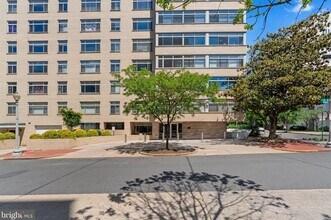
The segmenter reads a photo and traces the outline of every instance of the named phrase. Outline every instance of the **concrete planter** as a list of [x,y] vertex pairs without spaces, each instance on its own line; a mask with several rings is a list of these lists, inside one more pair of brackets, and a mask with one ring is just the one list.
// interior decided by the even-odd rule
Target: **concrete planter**
[[[29,139],[27,142],[27,149],[32,150],[40,150],[61,149],[67,149],[88,145],[105,143],[114,142],[124,142],[125,140],[125,135],[117,135],[115,136],[106,136],[88,137],[72,139]],[[142,141],[144,140],[144,136],[142,135],[128,135],[127,137],[127,141]],[[150,136],[146,136],[146,140],[150,140]],[[15,140],[12,141],[14,141],[12,147],[13,148],[14,148]],[[1,148],[1,143],[0,146]]]
[[10,139],[6,140],[1,140],[0,143],[0,150],[5,149],[14,149],[15,145],[15,139]]

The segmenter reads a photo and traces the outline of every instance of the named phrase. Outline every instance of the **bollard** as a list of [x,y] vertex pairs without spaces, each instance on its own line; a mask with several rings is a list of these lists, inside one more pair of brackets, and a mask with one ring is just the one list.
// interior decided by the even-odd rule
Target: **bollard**
[[125,134],[125,140],[124,140],[126,144],[127,142],[127,134]]
[[224,132],[224,141],[226,138],[226,132]]
[[201,142],[203,142],[204,138],[204,133],[202,131],[201,136]]
[[146,133],[144,133],[144,142],[146,142]]
[[166,140],[165,139],[165,135],[166,134],[162,133],[162,141]]
[[179,141],[179,133],[177,131],[177,141]]

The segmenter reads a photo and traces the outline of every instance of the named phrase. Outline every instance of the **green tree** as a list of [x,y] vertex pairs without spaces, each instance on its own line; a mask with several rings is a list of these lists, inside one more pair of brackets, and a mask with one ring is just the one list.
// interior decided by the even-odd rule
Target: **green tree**
[[269,127],[270,133],[269,138],[276,139],[276,127],[278,118],[280,114],[288,111],[294,111],[300,108],[306,107],[311,108],[315,105],[320,103],[320,99],[327,94],[327,86],[331,79],[331,69],[327,67],[328,62],[323,56],[327,51],[331,49],[331,35],[324,32],[324,28],[328,25],[328,13],[324,13],[319,15],[314,15],[307,19],[299,23],[286,28],[282,28],[276,34],[269,34],[267,39],[265,39],[253,46],[249,52],[251,59],[247,64],[245,71],[249,70],[253,73],[246,77],[242,76],[232,88],[229,93],[235,98],[235,106],[237,109],[248,110],[257,115],[261,114],[262,120],[271,122]]
[[[300,3],[300,7],[298,13],[298,14],[314,2],[318,2],[317,3],[319,10],[321,10],[327,0],[318,1],[316,0],[278,0],[264,1],[242,0],[237,1],[241,3],[242,7],[238,12],[238,14],[233,23],[239,23],[243,22],[244,15],[246,14],[248,19],[251,19],[251,22],[246,24],[245,28],[249,30],[253,29],[254,26],[257,22],[259,18],[264,19],[263,27],[265,28],[267,22],[268,16],[272,9],[282,7],[285,9],[289,6],[291,7]],[[181,8],[185,9],[189,4],[192,4],[198,0],[156,0],[156,3],[165,10],[172,10],[177,8]],[[220,4],[225,0],[219,0]]]
[[71,109],[62,108],[60,111],[60,113],[63,119],[64,124],[68,127],[69,130],[71,130],[75,127],[79,125],[80,125],[82,117],[82,113],[78,112],[76,112]]
[[124,70],[125,77],[117,76],[125,90],[123,94],[131,98],[130,102],[125,103],[124,109],[124,113],[147,118],[151,117],[154,119],[158,120],[161,126],[165,127],[166,149],[169,149],[170,124],[177,119],[184,117],[184,114],[193,114],[199,111],[201,106],[205,104],[201,102],[197,102],[197,99],[204,96],[207,97],[213,97],[213,101],[215,101],[215,96],[218,92],[218,88],[216,84],[209,86],[208,85],[210,79],[209,75],[205,74],[192,73],[186,70],[178,70],[174,72],[168,71],[161,71],[155,74],[145,69],[136,72],[136,66],[131,66]]

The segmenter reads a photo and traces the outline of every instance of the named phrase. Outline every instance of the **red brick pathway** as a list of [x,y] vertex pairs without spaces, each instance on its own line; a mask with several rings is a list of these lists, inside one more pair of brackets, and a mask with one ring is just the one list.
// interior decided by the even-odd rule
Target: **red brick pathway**
[[57,149],[53,150],[27,150],[23,151],[23,155],[19,157],[12,157],[12,153],[8,153],[6,154],[0,155],[0,159],[36,159],[47,158],[65,155],[66,154],[72,152],[78,151],[78,149]]
[[275,146],[272,148],[279,150],[295,152],[315,152],[326,151],[330,151],[331,149],[331,148],[326,148],[317,146],[312,144],[304,143],[286,143],[281,146]]

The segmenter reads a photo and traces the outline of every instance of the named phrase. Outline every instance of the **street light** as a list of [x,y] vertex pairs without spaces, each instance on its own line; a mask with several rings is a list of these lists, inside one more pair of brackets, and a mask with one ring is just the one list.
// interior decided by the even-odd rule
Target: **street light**
[[325,146],[326,147],[331,148],[331,82],[328,86],[329,96],[329,136],[328,141]]
[[21,149],[20,151],[20,147],[19,144],[20,146],[19,133],[19,125],[18,108],[18,103],[20,99],[20,95],[16,92],[13,96],[14,99],[16,104],[16,120],[15,133],[16,143],[15,148],[12,154],[13,157],[21,156],[22,154]]

